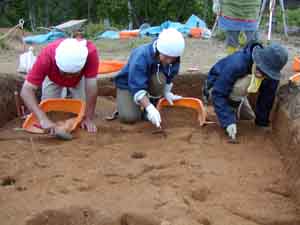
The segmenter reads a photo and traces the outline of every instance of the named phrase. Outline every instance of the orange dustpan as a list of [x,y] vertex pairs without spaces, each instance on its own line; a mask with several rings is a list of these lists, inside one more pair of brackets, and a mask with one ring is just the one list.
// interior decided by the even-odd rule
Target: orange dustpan
[[[201,127],[202,126],[205,124],[206,118],[206,112],[203,104],[201,100],[196,98],[186,97],[183,98],[178,100],[173,101],[174,105],[172,106],[184,107],[191,108],[197,111],[198,113],[198,119]],[[157,109],[160,111],[164,106],[171,106],[165,98],[161,98],[163,99],[160,99],[157,105]]]
[[297,85],[300,85],[300,73],[298,73],[289,78],[289,80],[293,83]]
[[[42,101],[39,106],[44,112],[58,111],[62,112],[73,113],[77,115],[77,117],[69,119],[64,122],[64,124],[58,124],[58,126],[65,128],[66,131],[70,132],[76,129],[77,126],[79,125],[83,118],[85,111],[85,103],[82,101],[78,99],[48,99]],[[23,129],[31,133],[44,133],[44,129],[41,129],[40,125],[36,117],[32,112],[27,118],[23,124]]]
[[295,57],[293,63],[293,70],[296,72],[300,72],[300,57]]
[[100,74],[104,74],[109,73],[116,72],[120,70],[124,67],[125,63],[126,62],[115,60],[101,60],[99,65],[98,72]]

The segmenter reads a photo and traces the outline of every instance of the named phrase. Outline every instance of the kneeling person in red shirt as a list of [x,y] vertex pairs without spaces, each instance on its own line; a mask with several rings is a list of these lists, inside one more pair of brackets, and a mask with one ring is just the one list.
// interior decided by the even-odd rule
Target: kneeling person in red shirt
[[35,93],[38,87],[42,86],[42,99],[53,98],[61,98],[66,97],[66,89],[68,89],[72,96],[72,98],[79,98],[86,101],[86,109],[85,116],[81,124],[82,127],[88,130],[88,132],[96,132],[97,128],[93,121],[98,91],[97,83],[97,79],[99,59],[96,47],[91,41],[68,38],[69,39],[61,39],[51,43],[42,50],[28,75],[27,75],[21,91],[21,96],[27,106],[37,117],[43,129],[54,131],[56,124],[48,118],[46,114],[39,108]]

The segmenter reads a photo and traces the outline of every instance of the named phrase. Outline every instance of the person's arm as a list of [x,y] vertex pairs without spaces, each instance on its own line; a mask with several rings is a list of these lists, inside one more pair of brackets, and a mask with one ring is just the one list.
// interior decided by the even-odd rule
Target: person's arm
[[85,83],[86,103],[86,107],[85,116],[81,124],[83,128],[87,129],[88,132],[97,132],[97,128],[94,122],[93,122],[95,115],[95,110],[98,93],[98,91],[97,78],[88,78],[86,80],[85,78]]
[[270,121],[269,118],[271,110],[272,110],[276,94],[276,91],[278,87],[279,83],[279,81],[270,79],[264,79],[262,83],[259,90],[256,103],[255,111],[256,117],[255,121],[256,125],[261,126],[269,126]]
[[146,96],[145,96],[139,101],[140,104],[143,108],[147,108],[151,103],[148,97]]
[[135,54],[137,55],[132,55],[132,62],[130,66],[129,67],[129,75],[128,82],[129,90],[133,96],[135,103],[144,107],[147,112],[147,117],[149,121],[157,127],[160,127],[161,119],[160,114],[153,104],[150,101],[147,95],[148,94],[147,89],[148,91],[148,81],[149,79],[147,69],[147,63],[145,60],[145,56],[144,56],[140,54]]
[[46,130],[50,130],[56,126],[47,116],[45,112],[42,111],[39,107],[38,102],[36,98],[35,93],[38,87],[35,85],[27,81],[25,81],[22,88],[21,93],[21,97],[23,100],[28,109],[35,114],[40,123],[41,127]]
[[[225,59],[218,62],[214,67],[215,67],[214,71],[213,75],[212,79],[208,79],[208,82],[213,82],[212,91],[212,102],[214,106],[217,116],[222,127],[225,128],[229,125],[236,123],[236,118],[235,113],[231,107],[229,103],[229,97],[234,85],[238,78],[247,73],[243,70],[244,66],[242,61],[237,61],[236,57],[228,57]],[[231,63],[235,60],[236,64]],[[222,70],[218,69],[222,67]]]
[[97,78],[98,71],[99,65],[99,57],[98,52],[96,47],[92,42],[88,41],[88,44],[89,52],[85,66],[82,72],[84,74],[85,78],[85,87],[86,103],[86,107],[85,116],[82,122],[81,123],[81,127],[85,129],[89,132],[97,132],[97,128],[94,122],[93,122],[95,115],[95,110],[98,93]]

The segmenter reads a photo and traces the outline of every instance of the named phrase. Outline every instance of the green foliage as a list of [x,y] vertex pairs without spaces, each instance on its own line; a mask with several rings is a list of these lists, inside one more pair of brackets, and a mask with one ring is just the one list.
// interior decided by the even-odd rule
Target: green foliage
[[[295,26],[300,27],[300,8],[296,9],[290,10],[287,11],[287,17],[288,25],[291,26]],[[279,20],[278,18],[277,20]]]
[[103,32],[105,29],[103,24],[101,23],[96,24],[94,23],[88,23],[86,27],[85,26],[84,36],[89,39],[94,39],[97,33]]
[[135,38],[130,40],[129,43],[129,48],[132,49],[137,47],[143,44],[151,42],[152,39],[149,37],[144,37],[146,38],[141,38],[135,39]]
[[119,41],[116,42],[116,40],[102,39],[96,40],[95,43],[99,50],[100,48],[101,50],[101,51],[113,53],[126,53],[126,54],[132,50],[132,49],[137,47],[143,44],[148,43],[152,41],[152,39],[148,37],[144,37],[146,38],[131,39],[127,39]]
[[226,37],[225,34],[225,32],[219,29],[217,29],[216,33],[215,38],[220,41],[224,41]]
[[[9,50],[9,47],[5,41],[6,40],[0,40],[0,51],[3,50]],[[1,32],[0,35],[1,36],[2,36]]]
[[[201,17],[211,26],[214,20],[211,8],[212,1],[208,0],[191,0],[187,1],[177,0],[89,0],[85,1],[75,0],[12,0],[5,3],[0,3],[0,27],[6,26],[9,27],[16,25],[20,18],[24,18],[26,22],[25,26],[28,29],[39,27],[47,27],[59,24],[68,20],[87,18],[91,24],[102,24],[104,19],[108,18],[111,26],[125,29],[132,19],[135,28],[138,28],[141,24],[147,22],[153,25],[158,25],[166,20],[171,20],[181,22],[185,22],[191,14],[195,14]],[[98,25],[90,25],[89,31],[87,31],[89,36]],[[128,3],[131,2],[133,14],[129,15]]]
[[[286,18],[288,27],[293,27],[291,26],[300,27],[300,8],[296,8],[298,9],[290,9],[286,10]],[[280,32],[282,32],[283,28],[283,21],[281,8],[278,5],[275,12],[275,17],[272,21],[276,23],[275,31]],[[264,27],[267,23],[268,25],[269,17],[269,12],[264,14],[261,25]]]

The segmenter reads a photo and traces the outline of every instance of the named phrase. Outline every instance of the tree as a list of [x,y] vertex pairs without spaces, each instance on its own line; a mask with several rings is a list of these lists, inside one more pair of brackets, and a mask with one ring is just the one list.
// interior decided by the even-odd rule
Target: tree
[[132,23],[134,28],[138,28],[142,24],[146,22],[155,25],[161,24],[163,21],[168,20],[183,22],[192,14],[198,15],[204,19],[210,24],[213,23],[213,16],[211,10],[212,1],[208,0],[121,0],[88,0],[84,1],[80,0],[20,0],[0,0],[0,26],[14,26],[20,18],[24,18],[27,23],[25,25],[32,30],[40,26],[47,27],[59,24],[68,20],[75,19],[81,19],[86,18],[91,22],[100,23],[107,17],[112,25],[121,28],[127,27],[128,23]]

